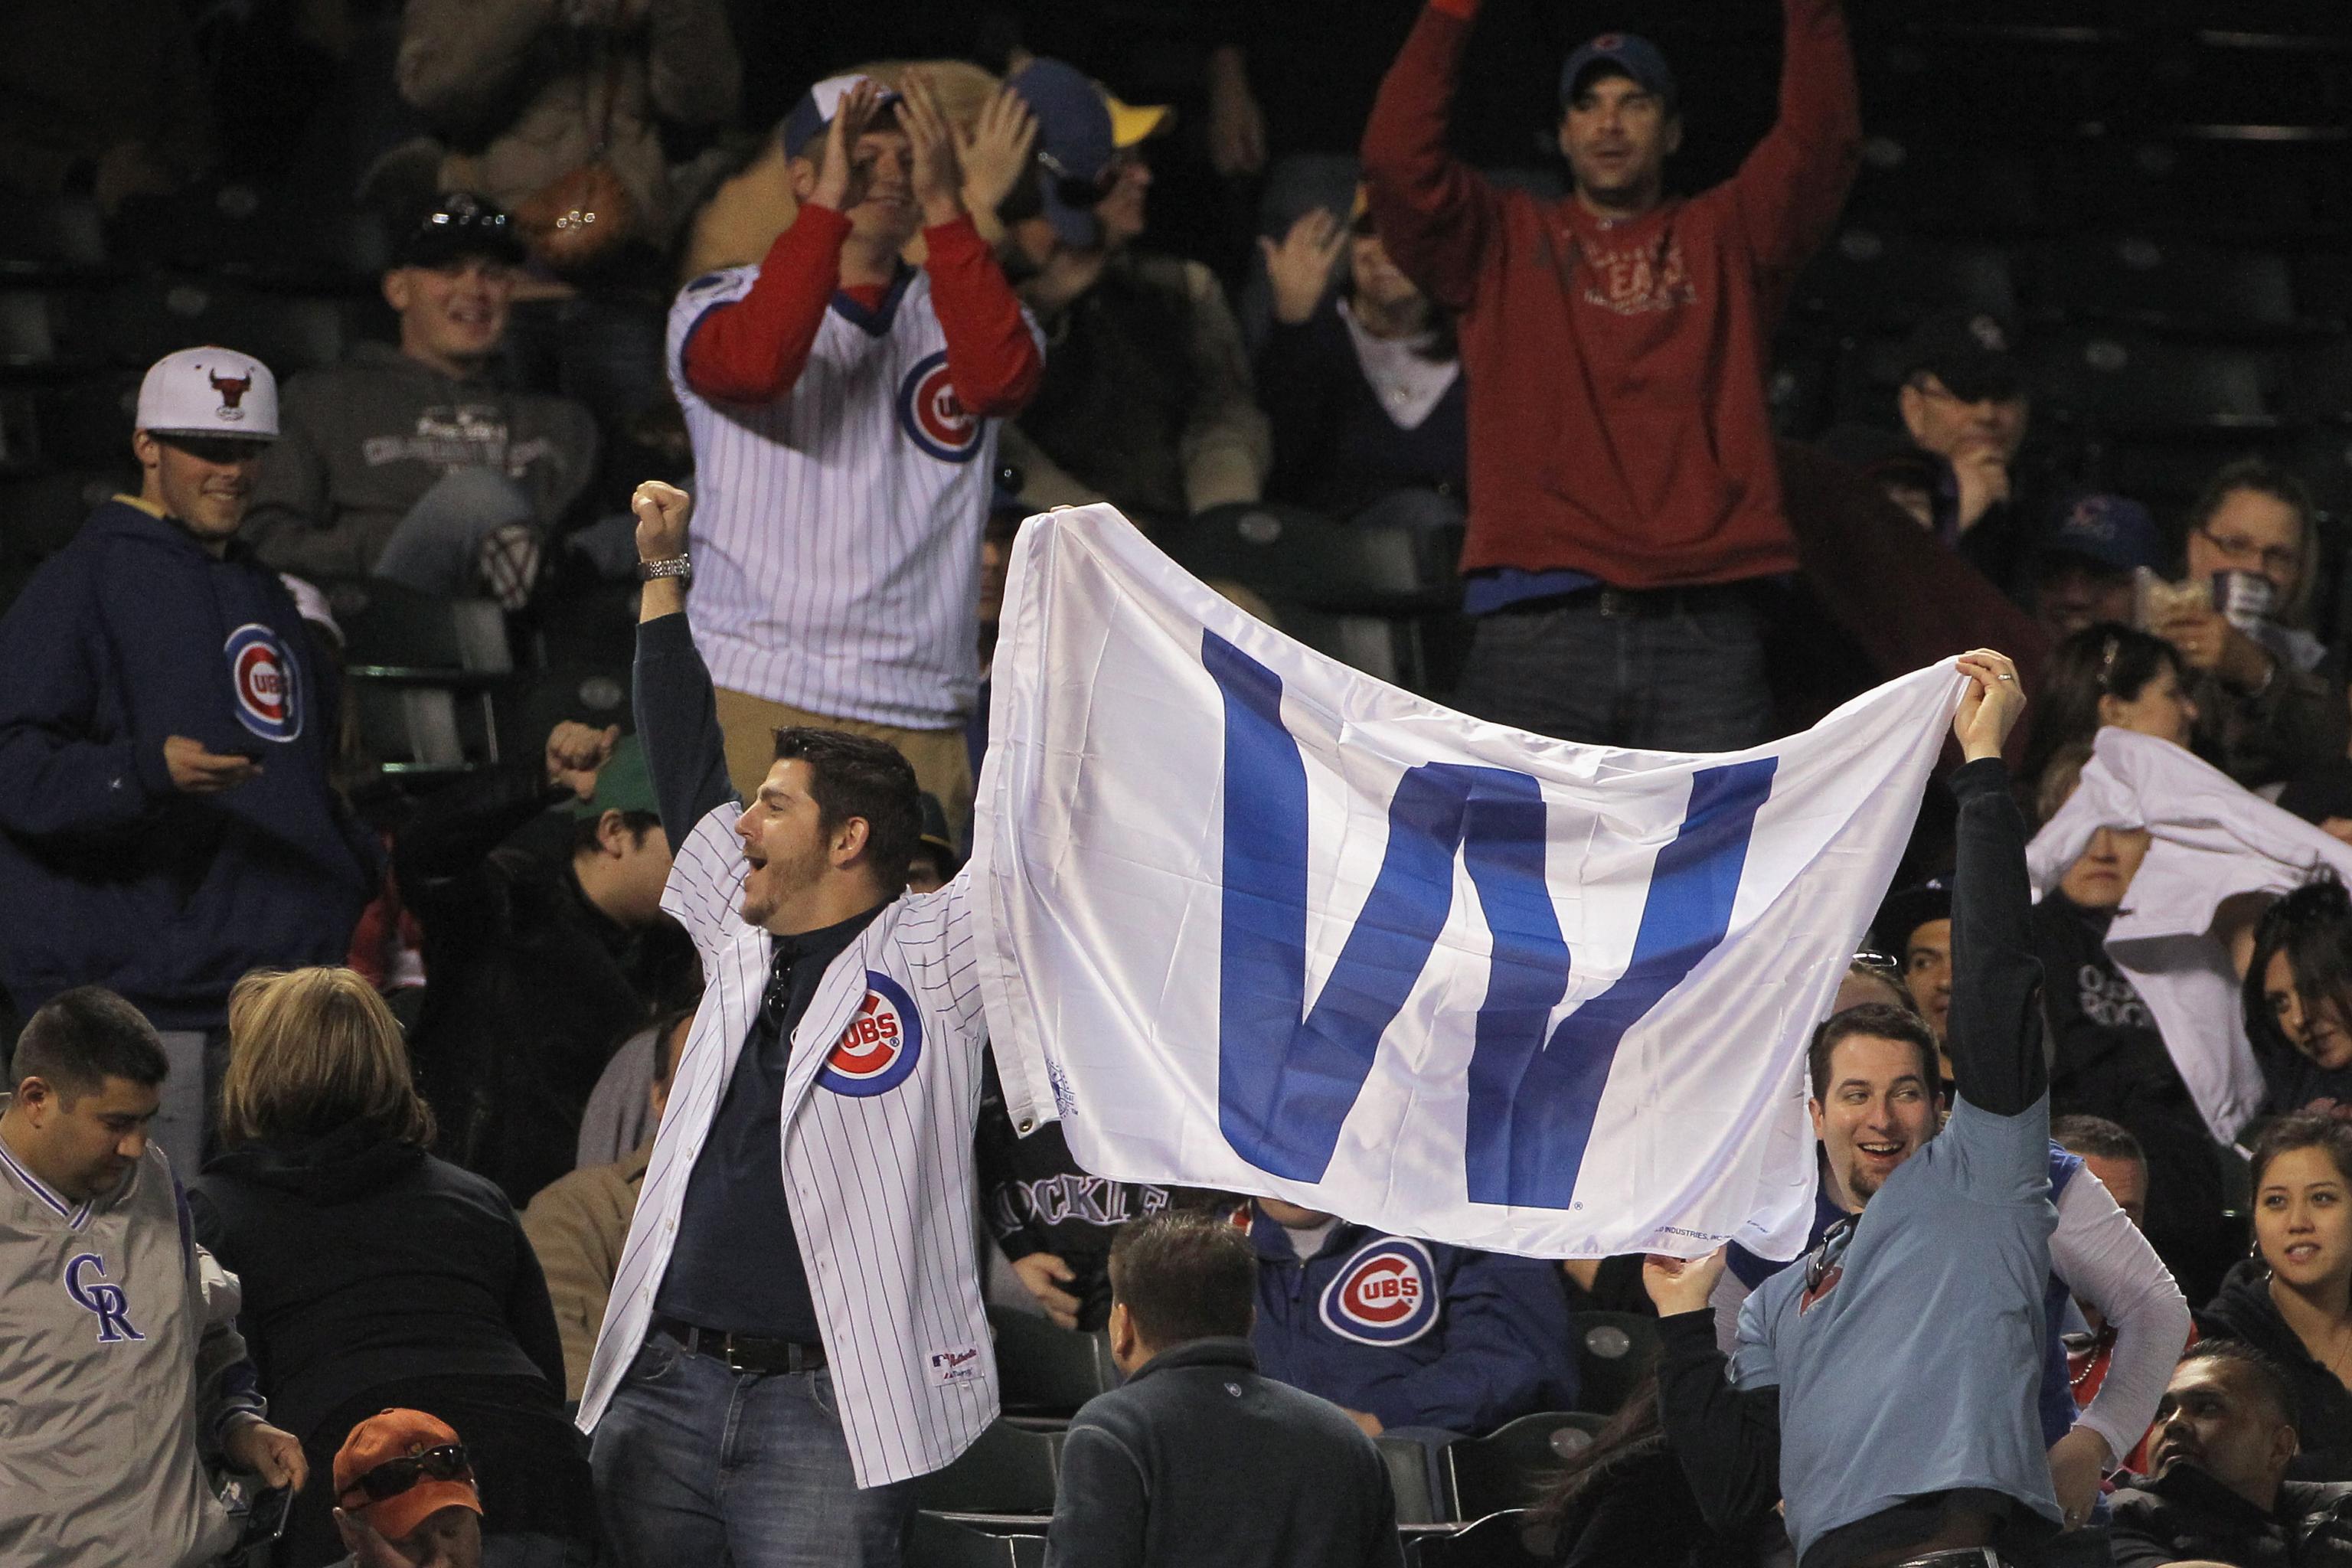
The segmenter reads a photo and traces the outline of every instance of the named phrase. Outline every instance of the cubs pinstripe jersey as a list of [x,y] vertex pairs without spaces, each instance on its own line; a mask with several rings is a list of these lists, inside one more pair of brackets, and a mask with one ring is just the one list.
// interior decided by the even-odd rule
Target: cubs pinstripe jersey
[[691,628],[717,685],[822,714],[912,728],[952,728],[971,706],[977,689],[977,603],[980,534],[991,494],[998,421],[971,416],[957,401],[948,375],[946,342],[925,273],[905,270],[874,311],[838,293],[826,311],[802,374],[789,393],[761,406],[707,401],[688,385],[682,364],[686,342],[707,311],[744,297],[761,271],[755,265],[709,274],[688,285],[671,309],[667,363],[695,451],[697,506]]
[[[995,1373],[977,1276],[972,1151],[984,1032],[962,878],[942,890],[896,900],[830,965],[794,1034],[782,1110],[782,1180],[858,1485],[877,1486],[936,1470],[958,1456],[998,1413]],[[736,913],[746,864],[733,829],[741,810],[731,801],[704,816],[677,854],[662,904],[696,940],[707,984],[677,1072],[619,1264],[578,1413],[581,1428],[593,1431],[643,1341],[675,1240],[685,1190],[768,984],[773,939]]]
[[60,1197],[0,1144],[0,1566],[71,1563],[199,1564],[234,1545],[237,1528],[214,1495],[197,1453],[198,1417],[207,1382],[232,1362],[249,1376],[241,1344],[225,1323],[208,1326],[205,1295],[169,1163],[152,1143],[125,1185],[108,1197],[78,1203]]

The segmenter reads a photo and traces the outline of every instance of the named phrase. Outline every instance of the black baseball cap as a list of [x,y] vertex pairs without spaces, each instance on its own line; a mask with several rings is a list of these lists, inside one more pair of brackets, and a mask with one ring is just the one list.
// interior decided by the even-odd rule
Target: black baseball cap
[[456,191],[443,194],[401,240],[394,261],[396,267],[436,267],[468,257],[480,256],[514,265],[525,260],[526,250],[509,216],[494,204],[472,193]]
[[1906,345],[1903,373],[1906,382],[1924,373],[1932,374],[1954,395],[1968,403],[2011,398],[2023,391],[2023,374],[2014,353],[2014,335],[2007,324],[1989,311],[1933,315],[1921,322]]
[[1937,878],[1926,883],[1892,893],[1882,905],[1872,928],[1880,950],[1902,963],[1911,937],[1924,924],[1952,918],[1952,894],[1948,881]]

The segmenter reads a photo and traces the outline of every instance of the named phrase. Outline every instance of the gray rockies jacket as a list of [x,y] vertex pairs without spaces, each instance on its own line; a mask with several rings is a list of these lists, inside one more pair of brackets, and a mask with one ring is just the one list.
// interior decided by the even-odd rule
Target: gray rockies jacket
[[154,1144],[113,1194],[76,1205],[55,1194],[0,1144],[0,1568],[99,1562],[187,1568],[215,1559],[235,1543],[238,1528],[214,1494],[201,1458],[233,1424],[264,1415],[243,1342],[229,1322],[236,1308],[235,1282],[194,1244],[184,1199],[163,1152]]

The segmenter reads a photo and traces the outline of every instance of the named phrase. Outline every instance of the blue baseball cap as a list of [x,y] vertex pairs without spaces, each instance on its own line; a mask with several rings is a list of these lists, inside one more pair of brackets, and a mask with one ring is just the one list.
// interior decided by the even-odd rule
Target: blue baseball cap
[[1678,86],[1663,53],[1651,40],[1631,33],[1612,32],[1598,36],[1573,51],[1562,69],[1559,90],[1560,104],[1565,108],[1576,98],[1590,72],[1605,66],[1623,74],[1662,100],[1670,114],[1678,109]]
[[2060,516],[2054,527],[2036,544],[2037,560],[2058,552],[2082,557],[2115,571],[2127,573],[2142,566],[2159,572],[2165,563],[2162,536],[2147,508],[2132,499],[2110,493],[2095,493],[2077,498]]
[[1006,85],[1021,97],[1037,119],[1036,180],[1044,215],[1064,244],[1088,249],[1100,243],[1100,231],[1091,209],[1107,191],[1117,150],[1111,114],[1100,89],[1082,72],[1062,61],[1040,56],[1006,79]]
[[[816,82],[803,95],[782,122],[781,136],[786,156],[798,157],[809,142],[824,133],[842,100],[860,83],[870,79],[859,73],[846,73]],[[877,103],[877,111],[898,104],[901,97],[897,91],[882,86]]]

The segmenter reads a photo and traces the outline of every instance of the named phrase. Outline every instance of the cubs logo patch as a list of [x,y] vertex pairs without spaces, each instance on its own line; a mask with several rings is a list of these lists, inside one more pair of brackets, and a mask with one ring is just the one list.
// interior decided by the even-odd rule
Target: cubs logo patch
[[829,1053],[816,1082],[835,1093],[859,1098],[884,1094],[904,1081],[919,1061],[922,1045],[922,1025],[909,995],[887,975],[868,970],[866,994]]
[[1384,1237],[1365,1247],[1347,1261],[1322,1294],[1319,1311],[1325,1326],[1344,1338],[1370,1345],[1395,1346],[1419,1339],[1435,1324],[1439,1307],[1433,1258],[1421,1242],[1405,1237]]
[[948,373],[945,351],[939,351],[920,360],[908,372],[898,391],[897,414],[903,429],[921,450],[943,462],[959,463],[970,461],[980,450],[983,424],[965,409],[956,395]]
[[301,731],[299,678],[295,659],[270,626],[250,622],[231,632],[225,647],[236,716],[246,729],[263,739],[280,742],[293,741]]

